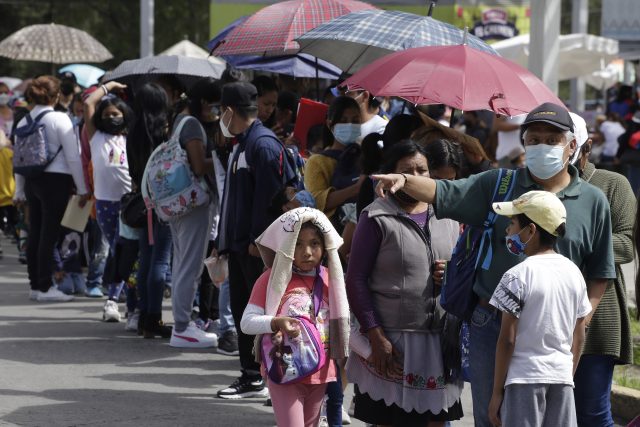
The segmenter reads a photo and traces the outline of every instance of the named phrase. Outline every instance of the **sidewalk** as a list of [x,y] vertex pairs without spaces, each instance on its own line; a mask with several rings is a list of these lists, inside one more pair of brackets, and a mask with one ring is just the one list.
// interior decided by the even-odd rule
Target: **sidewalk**
[[[263,406],[264,400],[225,401],[213,397],[218,389],[230,384],[240,372],[238,358],[219,355],[210,349],[182,351],[168,346],[168,340],[146,340],[124,330],[124,323],[104,323],[100,321],[103,301],[80,297],[69,303],[38,303],[29,301],[25,266],[18,264],[15,250],[3,238],[4,258],[0,260],[0,425],[41,426],[113,426],[272,426],[276,425],[271,410]],[[454,423],[454,427],[473,426],[469,387],[462,396],[466,415],[462,421]],[[171,321],[170,306],[165,302],[164,319]],[[351,386],[345,399],[345,406],[351,402]],[[360,427],[365,425],[354,420],[352,425]]]

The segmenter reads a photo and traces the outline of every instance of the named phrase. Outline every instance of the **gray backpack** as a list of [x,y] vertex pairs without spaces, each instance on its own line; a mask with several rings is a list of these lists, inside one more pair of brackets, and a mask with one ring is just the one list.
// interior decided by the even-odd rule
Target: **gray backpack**
[[47,167],[55,158],[61,150],[63,146],[60,146],[56,153],[51,155],[47,139],[44,125],[40,122],[42,118],[53,110],[46,110],[39,114],[34,121],[29,113],[26,116],[27,124],[16,129],[14,133],[15,137],[13,163],[14,172],[28,178],[33,178],[37,177],[43,173]]

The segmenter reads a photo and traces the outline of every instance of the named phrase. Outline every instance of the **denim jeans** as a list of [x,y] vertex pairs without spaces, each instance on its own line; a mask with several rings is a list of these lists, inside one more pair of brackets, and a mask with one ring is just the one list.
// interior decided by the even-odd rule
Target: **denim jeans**
[[493,390],[493,385],[496,350],[496,346],[500,331],[501,319],[497,311],[493,311],[485,307],[478,305],[473,312],[469,327],[469,338],[470,342],[469,353],[469,369],[472,393],[474,421],[476,427],[493,427],[488,416],[488,409]]
[[235,331],[235,325],[230,305],[229,286],[229,280],[227,279],[220,287],[218,296],[219,316],[220,323],[219,330],[219,334],[222,335],[226,332],[230,330]]
[[615,425],[612,418],[610,398],[612,381],[614,367],[614,359],[612,356],[596,355],[582,355],[574,378],[575,387],[574,392],[575,401],[578,424],[581,427],[607,427]]
[[154,245],[149,245],[147,231],[141,233],[139,241],[139,266],[137,278],[138,293],[139,297],[138,306],[142,312],[158,314],[162,312],[162,303],[166,273],[166,265],[168,264],[171,251],[171,235],[169,226],[154,220],[153,227],[154,241]]
[[89,250],[90,258],[86,283],[88,288],[93,288],[102,284],[103,277],[109,250],[109,246],[100,229],[97,220],[93,219],[90,219],[88,228],[92,245],[90,252]]
[[340,373],[340,368],[336,365],[336,374],[337,380],[327,384],[326,395],[327,393],[326,410],[327,422],[330,427],[342,427],[342,417],[343,401],[344,397],[342,387],[342,383]]

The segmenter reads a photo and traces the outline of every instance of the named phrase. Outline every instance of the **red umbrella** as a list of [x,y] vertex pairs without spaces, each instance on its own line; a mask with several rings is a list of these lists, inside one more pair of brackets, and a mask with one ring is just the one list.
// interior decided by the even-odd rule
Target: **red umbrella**
[[526,113],[543,103],[548,102],[563,105],[559,98],[541,81],[529,71],[506,59],[471,48],[466,45],[451,46],[423,47],[404,50],[385,56],[363,68],[345,82],[349,89],[366,89],[376,96],[394,96],[401,97],[415,104],[444,104],[456,109],[468,111],[488,109],[500,114],[511,116]]
[[294,0],[275,3],[260,10],[228,34],[216,48],[211,52],[216,55],[280,55],[297,53],[300,47],[294,39],[323,23],[351,12],[368,9],[377,9],[373,6],[356,0]]

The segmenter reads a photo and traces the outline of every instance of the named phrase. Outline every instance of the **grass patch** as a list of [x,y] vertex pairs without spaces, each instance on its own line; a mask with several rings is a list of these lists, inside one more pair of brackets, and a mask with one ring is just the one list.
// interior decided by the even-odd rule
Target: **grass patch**
[[626,387],[638,390],[640,390],[640,379],[633,374],[633,370],[628,366],[616,366],[614,370],[614,375],[613,379],[614,383],[620,386]]

